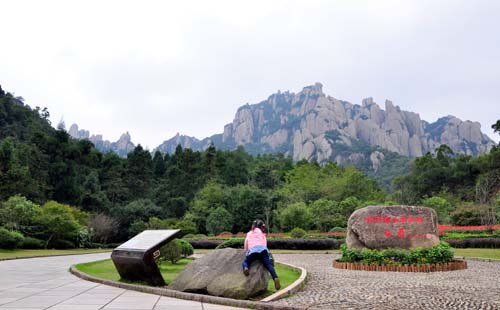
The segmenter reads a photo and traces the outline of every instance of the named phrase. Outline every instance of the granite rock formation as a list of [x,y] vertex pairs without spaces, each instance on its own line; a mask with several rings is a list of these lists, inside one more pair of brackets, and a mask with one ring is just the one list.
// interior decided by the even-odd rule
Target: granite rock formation
[[80,129],[77,124],[72,124],[68,132],[70,136],[76,139],[86,139],[92,142],[98,150],[99,149],[101,152],[106,153],[111,151],[122,157],[126,157],[128,153],[134,150],[135,146],[131,139],[131,135],[127,132],[122,134],[118,141],[114,142],[110,142],[109,140],[104,140],[102,135],[90,135],[90,132],[88,130]]
[[419,247],[425,248],[434,246],[439,243],[439,235],[437,226],[438,222],[436,213],[432,208],[409,206],[370,206],[357,210],[349,217],[346,241],[348,248],[361,248],[375,249],[396,248],[407,249]]
[[222,134],[218,134],[202,140],[190,137],[178,135],[160,145],[157,149],[163,152],[172,152],[178,144],[198,150],[202,150],[212,143],[218,148],[231,149],[241,145],[253,153],[281,152],[291,156],[296,160],[304,159],[322,162],[333,160],[341,164],[367,161],[376,171],[384,160],[384,155],[380,151],[387,151],[410,157],[417,157],[433,151],[441,144],[448,144],[454,152],[476,156],[488,151],[495,143],[483,133],[478,122],[463,121],[453,116],[446,116],[431,124],[421,119],[419,114],[402,110],[387,99],[383,109],[370,98],[364,99],[360,106],[334,98],[323,93],[322,84],[318,83],[311,86],[304,87],[299,93],[281,92],[271,95],[268,99],[257,104],[243,106],[239,108],[232,123],[226,125]]
[[251,267],[249,276],[245,276],[242,271],[242,262],[245,256],[244,250],[240,249],[226,248],[225,249],[215,250],[192,262],[180,273],[168,287],[170,289],[188,292],[200,293],[238,299],[247,299],[259,295],[266,291],[270,277],[269,273],[260,262],[254,262]]

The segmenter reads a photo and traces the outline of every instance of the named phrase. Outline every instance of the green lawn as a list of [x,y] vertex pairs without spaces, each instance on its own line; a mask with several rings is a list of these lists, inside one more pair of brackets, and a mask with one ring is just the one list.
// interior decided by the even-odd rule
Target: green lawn
[[[110,259],[76,265],[77,269],[92,276],[115,281],[121,281],[118,273],[116,270],[114,265]],[[183,259],[174,265],[169,262],[162,262],[160,266],[160,270],[164,279],[165,279],[166,283],[171,283],[174,278],[180,273],[191,260],[192,259]],[[298,279],[300,275],[299,271],[277,263],[276,266],[276,271],[279,277],[282,288],[284,288]],[[265,295],[271,295],[276,291],[274,287],[274,282],[270,280],[268,287],[268,291]]]
[[37,256],[52,256],[56,255],[79,254],[86,254],[106,252],[110,252],[110,249],[70,249],[64,250],[46,249],[48,250],[42,249],[38,249],[34,250],[28,249],[24,249],[8,250],[0,249],[0,259],[5,258],[17,258]]
[[459,248],[455,248],[455,256],[462,257],[480,258],[493,259],[499,259],[500,261],[500,249],[494,249],[472,248],[464,248],[466,249]]

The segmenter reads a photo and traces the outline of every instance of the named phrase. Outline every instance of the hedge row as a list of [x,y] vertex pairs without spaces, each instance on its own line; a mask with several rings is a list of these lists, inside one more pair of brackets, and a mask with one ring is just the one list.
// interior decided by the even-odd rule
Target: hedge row
[[500,248],[500,238],[496,238],[492,237],[493,238],[477,238],[455,239],[447,239],[446,242],[448,242],[452,247],[457,248]]
[[[282,240],[268,240],[268,245],[269,249],[303,250],[326,250],[339,249],[341,244],[345,242],[344,240],[328,239],[284,239]],[[214,249],[218,246],[224,242],[220,240],[190,240],[191,245],[196,249]]]
[[[268,247],[271,249],[304,250],[324,250],[339,249],[341,244],[342,244],[346,241],[342,239],[337,240],[335,239],[284,239],[280,240],[268,240]],[[445,239],[452,247],[459,248],[500,248],[500,238],[495,238],[478,238],[456,239]],[[235,239],[229,239],[225,241],[221,240],[188,240],[195,249],[213,249],[225,242],[229,242]]]

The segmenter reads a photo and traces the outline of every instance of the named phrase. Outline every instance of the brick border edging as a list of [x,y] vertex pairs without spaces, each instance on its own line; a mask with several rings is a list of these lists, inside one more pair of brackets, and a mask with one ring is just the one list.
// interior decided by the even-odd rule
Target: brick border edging
[[[220,297],[191,293],[182,292],[164,288],[154,287],[125,283],[94,277],[78,270],[74,264],[69,268],[69,272],[78,277],[85,280],[101,284],[125,289],[135,291],[169,297],[205,303],[216,304],[235,307],[246,308],[261,310],[306,310],[308,307],[297,307],[291,306],[270,304],[265,302],[258,302]],[[297,285],[297,290],[301,286]]]
[[3,261],[15,260],[24,259],[40,258],[57,257],[67,256],[78,255],[89,255],[94,254],[111,253],[112,250],[102,250],[104,251],[100,251],[88,253],[70,253],[66,254],[46,255],[30,256],[12,257],[0,258],[0,262]]
[[441,272],[459,270],[467,269],[467,262],[464,260],[455,260],[448,263],[417,265],[390,266],[386,265],[373,265],[361,263],[355,263],[339,262],[335,259],[333,262],[333,267],[339,269],[351,270],[366,271],[396,272]]

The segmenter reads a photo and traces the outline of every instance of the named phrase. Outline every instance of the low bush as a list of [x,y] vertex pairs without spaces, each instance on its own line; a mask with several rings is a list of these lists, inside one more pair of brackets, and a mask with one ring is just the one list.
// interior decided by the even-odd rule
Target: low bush
[[36,238],[30,237],[25,237],[23,242],[21,246],[24,249],[43,249],[45,245],[45,242],[42,240]]
[[0,228],[0,248],[3,249],[15,249],[22,245],[22,244],[24,240],[24,236],[20,233],[14,231],[10,231],[4,228]]
[[447,239],[446,241],[452,246],[456,248],[500,248],[500,238],[496,237],[492,237],[488,238],[478,238],[456,239]]
[[427,264],[446,263],[452,261],[454,255],[453,248],[447,242],[441,242],[437,245],[429,248],[418,248],[409,250],[397,249],[374,250],[366,249],[361,250],[348,248],[344,243],[341,247],[341,251],[342,255],[339,261],[344,262],[359,262],[367,264],[384,265],[398,265],[421,264]]
[[346,228],[338,227],[334,227],[328,232],[346,232]]
[[283,239],[281,240],[268,240],[268,248],[271,249],[301,250],[327,250],[338,249],[345,240],[321,239]]
[[193,254],[194,253],[194,249],[192,245],[188,242],[186,240],[180,239],[176,239],[175,241],[177,242],[181,249],[181,256],[183,257],[187,257]]
[[306,236],[306,231],[304,229],[296,227],[290,232],[290,236],[293,238],[304,238],[305,234]]
[[175,241],[178,239],[174,239],[162,247],[161,246],[159,261],[164,260],[169,261],[173,264],[176,264],[182,257],[182,250],[180,244]]
[[244,247],[244,238],[233,238],[225,241],[217,246],[216,249],[230,248],[234,248],[243,249]]
[[184,239],[191,239],[195,238],[195,235],[193,234],[188,234],[186,235],[185,235],[181,238]]
[[[326,238],[320,239],[267,239],[268,249],[302,250],[326,250],[339,249],[341,244],[345,242],[345,239],[338,240]],[[244,244],[244,238],[233,238],[225,241],[219,240],[189,240],[189,243],[196,249],[210,249],[231,247],[234,248],[243,248]]]
[[448,239],[459,239],[478,238],[486,238],[494,236],[490,233],[483,232],[467,233],[456,232],[452,233],[448,232],[441,236],[441,238],[445,240]]
[[219,245],[225,241],[219,240],[189,240],[188,242],[192,245],[194,249],[214,249]]

